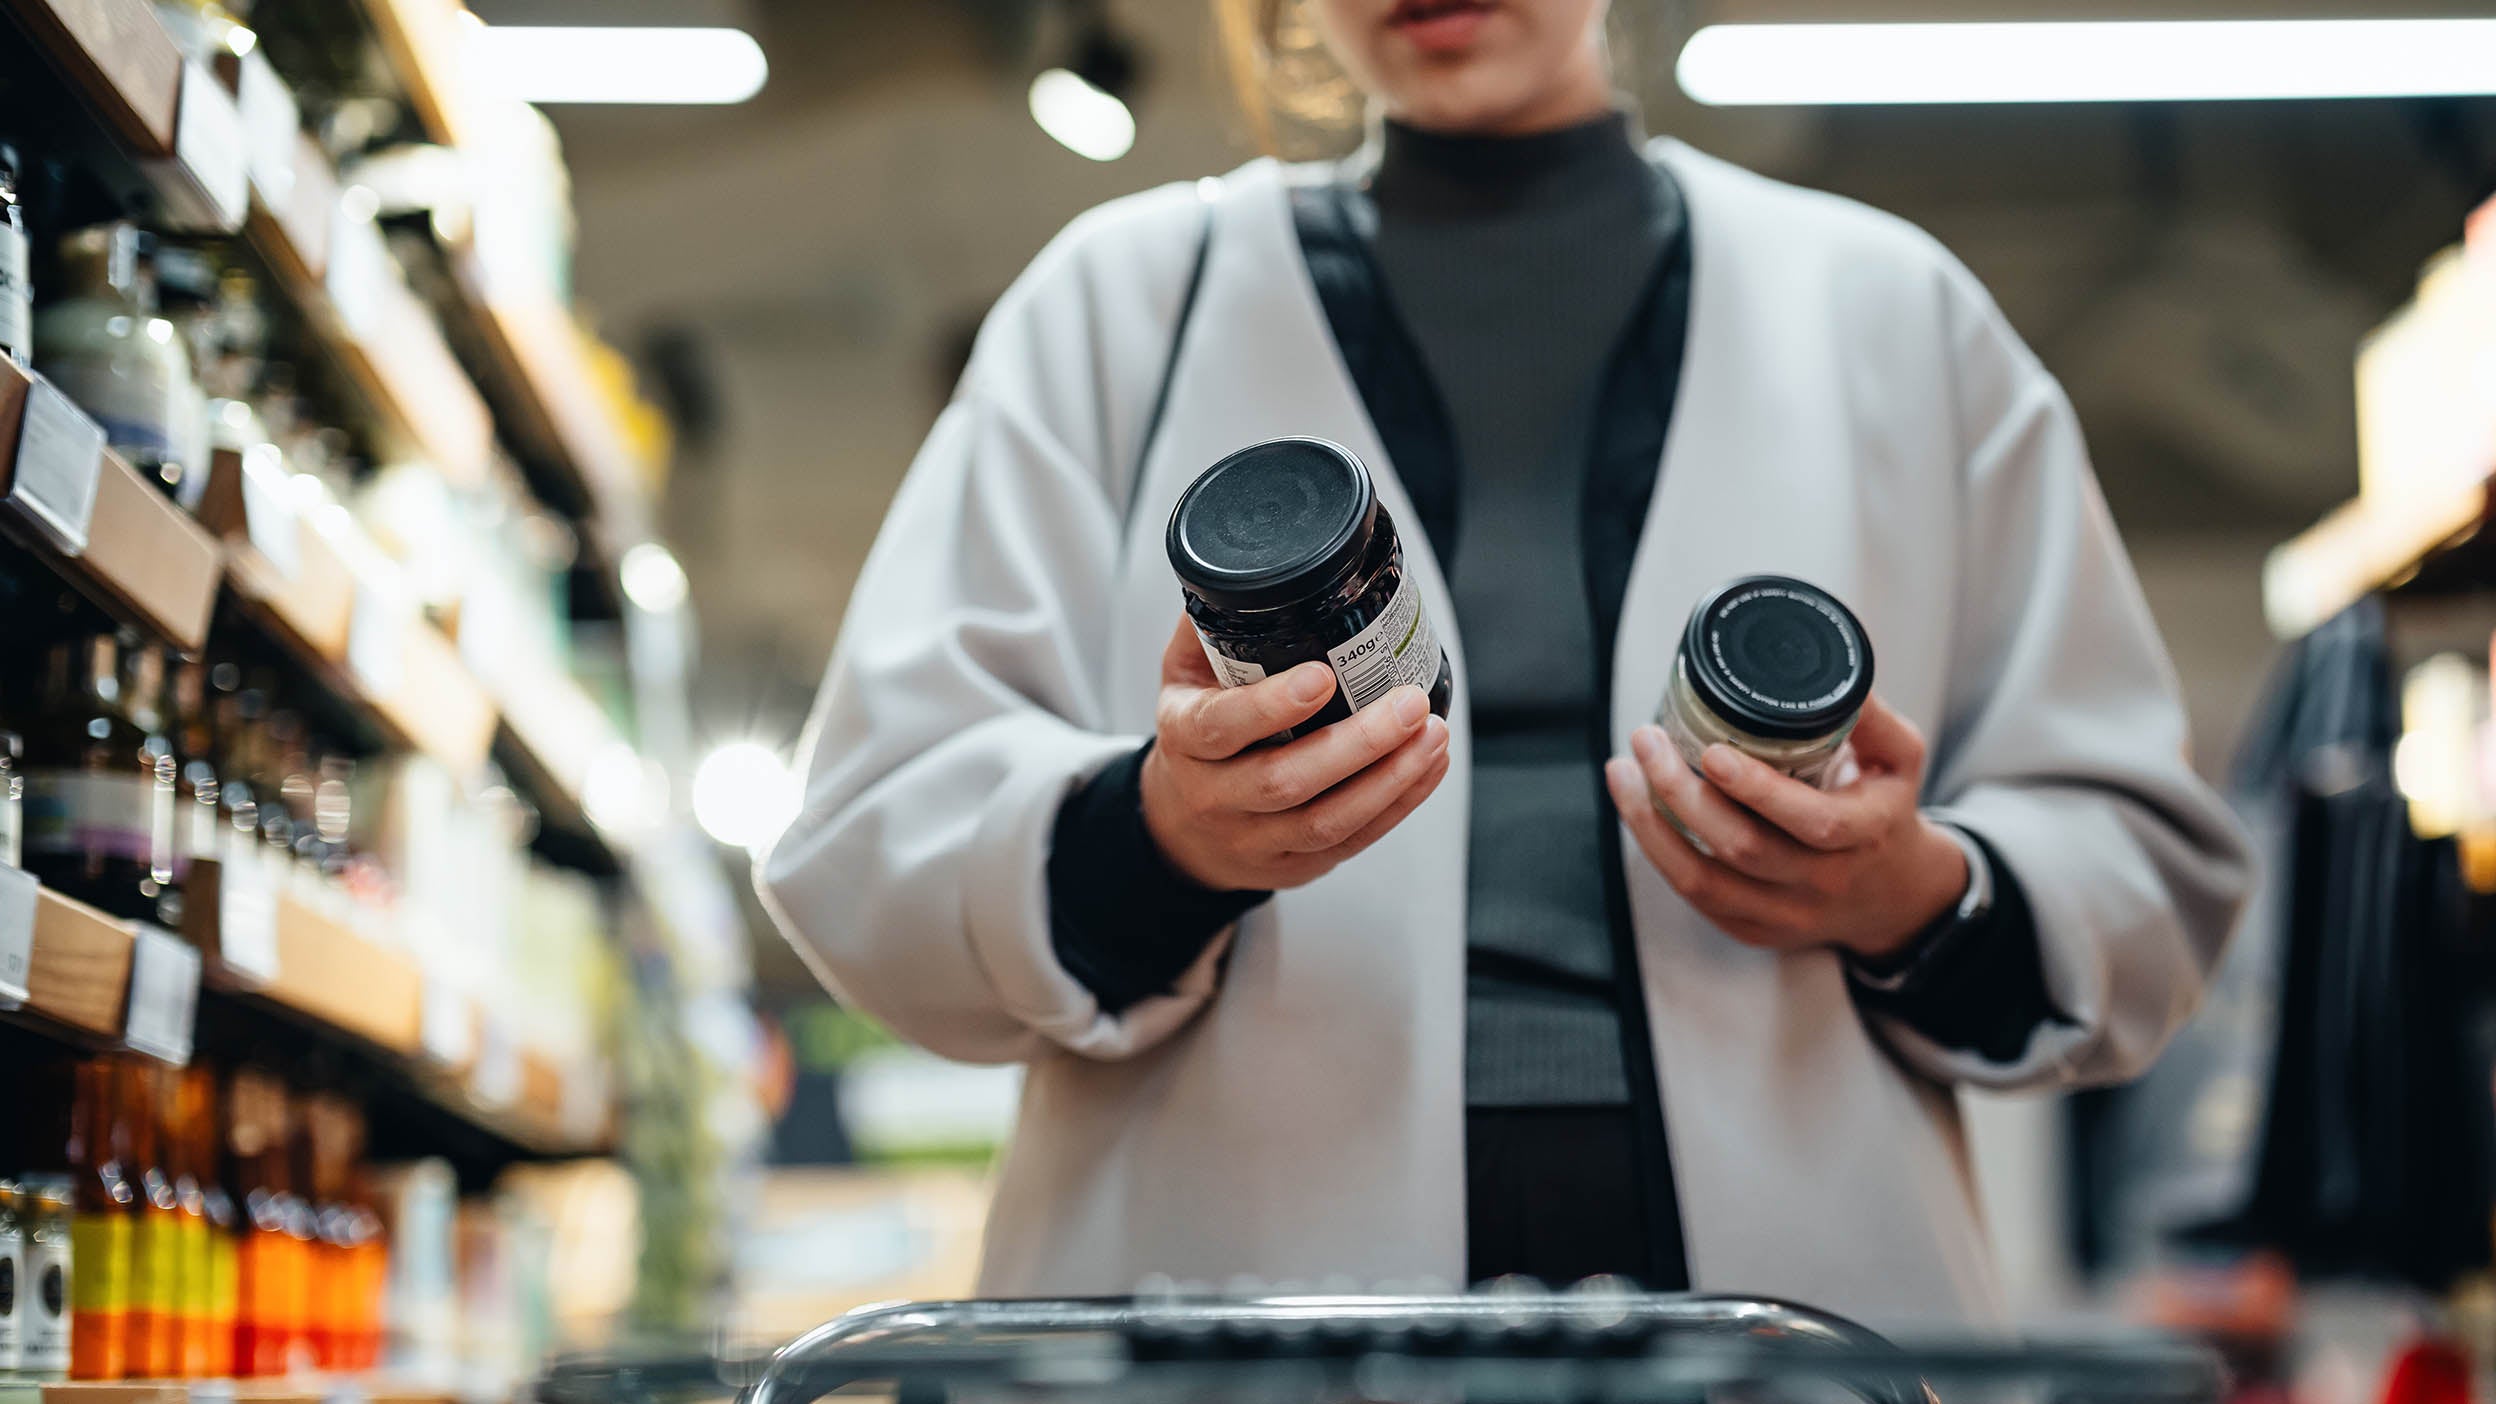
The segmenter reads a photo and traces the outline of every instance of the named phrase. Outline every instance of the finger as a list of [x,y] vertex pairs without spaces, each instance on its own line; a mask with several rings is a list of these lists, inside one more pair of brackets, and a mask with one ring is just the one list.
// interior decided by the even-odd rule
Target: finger
[[1806,883],[1819,856],[1770,823],[1750,813],[1693,770],[1659,728],[1645,725],[1632,734],[1632,748],[1651,791],[1694,837],[1696,850],[1743,874],[1774,884]]
[[1806,784],[1726,745],[1716,743],[1700,757],[1705,778],[1725,796],[1750,809],[1802,846],[1825,854],[1860,846],[1882,832],[1876,796],[1856,785],[1828,792]]
[[1161,679],[1165,686],[1176,685],[1194,688],[1211,688],[1219,685],[1219,680],[1213,672],[1199,635],[1186,615],[1182,613],[1161,661]]
[[1231,688],[1169,686],[1164,689],[1158,731],[1163,742],[1195,760],[1226,760],[1317,714],[1334,694],[1336,677],[1325,663],[1312,661],[1252,684]]
[[1332,851],[1339,861],[1366,850],[1390,832],[1433,794],[1447,775],[1451,764],[1451,755],[1443,748],[1436,762],[1356,835]]
[[1643,773],[1634,761],[1617,757],[1606,765],[1605,778],[1618,812],[1647,857],[1674,890],[1712,922],[1748,944],[1774,944],[1773,937],[1801,929],[1804,913],[1779,889],[1746,876],[1698,853],[1653,804]]
[[1405,686],[1345,719],[1271,751],[1247,758],[1222,777],[1222,800],[1236,808],[1258,813],[1279,813],[1300,808],[1422,734],[1429,719],[1428,698],[1417,687]]
[[1849,740],[1861,765],[1867,770],[1921,777],[1927,754],[1925,739],[1914,725],[1875,696],[1867,699]]
[[1278,833],[1278,846],[1285,852],[1310,853],[1332,850],[1367,830],[1372,821],[1391,807],[1429,771],[1442,765],[1448,752],[1448,731],[1445,723],[1430,717],[1415,736],[1385,757],[1311,801],[1270,821]]

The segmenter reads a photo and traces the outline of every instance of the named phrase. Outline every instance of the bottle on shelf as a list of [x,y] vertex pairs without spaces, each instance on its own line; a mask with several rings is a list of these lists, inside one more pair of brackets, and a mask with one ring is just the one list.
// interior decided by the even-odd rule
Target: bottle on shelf
[[79,1284],[74,1255],[74,1193],[71,1181],[59,1176],[29,1176],[21,1181],[26,1268],[19,1379],[48,1383],[68,1378],[72,1361],[70,1305]]
[[123,664],[122,696],[125,713],[142,738],[142,766],[150,783],[151,864],[149,881],[153,884],[154,912],[146,918],[178,930],[182,924],[181,891],[176,875],[179,846],[179,766],[167,723],[166,655],[125,630],[117,639]]
[[182,1072],[190,1162],[200,1183],[203,1213],[207,1222],[202,1332],[204,1353],[198,1374],[210,1378],[229,1378],[235,1374],[235,1339],[239,1306],[238,1219],[236,1204],[225,1186],[226,1167],[220,1163],[221,1107],[217,1072],[207,1066],[195,1064]]
[[29,364],[32,356],[32,288],[30,272],[30,246],[20,195],[20,157],[15,146],[0,141],[0,359],[22,366]]
[[228,1181],[241,1195],[241,1208],[236,1217],[238,1294],[233,1370],[236,1377],[265,1377],[286,1374],[304,1359],[302,1325],[308,1305],[307,1240],[300,1234],[302,1209],[292,1190],[290,1119],[286,1091],[275,1077],[261,1068],[238,1068],[229,1081],[225,1171]]
[[209,1339],[212,1284],[211,1236],[195,1121],[204,1111],[188,1069],[154,1068],[156,1104],[159,1113],[161,1154],[172,1185],[178,1216],[174,1229],[173,1302],[175,1333],[172,1375],[182,1378],[211,1377]]
[[24,866],[46,885],[118,917],[153,921],[172,872],[168,853],[174,793],[170,756],[134,720],[126,704],[122,643],[113,635],[101,634],[56,644],[47,655],[45,701],[27,732],[24,789]]
[[71,1265],[67,1376],[80,1381],[113,1381],[129,1377],[128,1332],[131,1310],[133,1240],[139,1197],[135,1176],[130,1173],[124,1124],[117,1114],[114,1066],[107,1058],[88,1057],[72,1064],[74,1087],[67,1158],[72,1170],[69,1250]]
[[63,241],[58,263],[68,295],[37,312],[34,329],[36,367],[101,425],[112,448],[172,496],[196,495],[197,486],[184,484],[193,467],[182,456],[205,438],[202,429],[185,421],[201,408],[187,353],[172,323],[157,313],[151,267],[152,240],[127,221],[76,231]]
[[118,1116],[126,1129],[127,1167],[135,1181],[125,1356],[130,1378],[171,1378],[179,1375],[179,1277],[181,1212],[173,1179],[166,1167],[158,1090],[160,1065],[134,1054],[112,1058]]
[[15,730],[0,724],[0,865],[19,868],[23,863],[23,739]]
[[224,813],[216,760],[212,721],[207,696],[207,663],[169,657],[170,670],[168,727],[176,766],[176,811],[173,879],[181,891],[195,890],[190,876],[196,864],[216,864],[221,858]]
[[257,36],[246,27],[250,6],[241,0],[221,4],[220,0],[157,0],[156,9],[166,29],[186,56],[201,63],[213,63],[222,55],[245,56],[257,46]]

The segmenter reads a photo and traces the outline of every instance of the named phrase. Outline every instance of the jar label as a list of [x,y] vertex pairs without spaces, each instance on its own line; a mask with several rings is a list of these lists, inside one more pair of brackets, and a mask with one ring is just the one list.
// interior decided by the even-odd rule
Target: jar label
[[0,1234],[0,1368],[12,1371],[18,1368],[22,1349],[19,1291],[25,1253],[23,1231],[13,1227]]
[[54,1234],[30,1236],[25,1253],[26,1279],[20,1369],[30,1376],[53,1376],[67,1371],[71,1359],[67,1299],[70,1290],[71,1244]]
[[1265,669],[1257,663],[1230,657],[1221,653],[1199,630],[1199,641],[1220,686],[1227,689],[1244,686],[1264,680],[1268,675]]
[[1412,572],[1405,571],[1390,602],[1370,624],[1347,641],[1329,650],[1328,656],[1350,709],[1357,712],[1400,685],[1411,684],[1427,690],[1436,682],[1443,656],[1422,606],[1419,588]]
[[31,286],[28,275],[28,241],[21,230],[0,222],[0,355],[23,363],[31,358]]

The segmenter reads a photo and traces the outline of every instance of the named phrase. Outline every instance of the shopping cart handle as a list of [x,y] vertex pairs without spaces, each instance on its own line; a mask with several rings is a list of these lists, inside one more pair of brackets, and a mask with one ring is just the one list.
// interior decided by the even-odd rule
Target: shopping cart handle
[[741,1404],[810,1404],[833,1389],[868,1381],[924,1385],[973,1381],[1104,1386],[1136,1367],[1288,1361],[1354,1366],[1365,1359],[1409,1357],[1442,1369],[1506,1361],[1516,1370],[1562,1370],[1596,1362],[1666,1390],[1792,1373],[1804,1354],[1834,1367],[1826,1376],[1873,1404],[1932,1404],[1930,1388],[1902,1370],[1888,1341],[1851,1321],[1793,1303],[1739,1297],[1618,1293],[1489,1293],[1443,1296],[1136,1297],[1062,1300],[996,1299],[889,1304],[857,1310],[818,1327],[779,1351]]

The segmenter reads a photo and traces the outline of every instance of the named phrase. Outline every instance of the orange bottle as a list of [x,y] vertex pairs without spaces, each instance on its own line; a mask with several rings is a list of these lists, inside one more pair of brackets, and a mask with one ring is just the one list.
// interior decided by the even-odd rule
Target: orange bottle
[[108,1059],[90,1058],[76,1063],[67,1155],[74,1174],[70,1321],[71,1339],[70,1378],[83,1381],[117,1381],[129,1375],[126,1341],[130,1305],[132,1241],[137,1190],[125,1159],[126,1140],[116,1115],[114,1066]]
[[207,1111],[196,1069],[162,1068],[157,1075],[158,1104],[163,1114],[163,1142],[177,1206],[174,1316],[176,1324],[174,1373],[181,1378],[211,1377],[210,1323],[213,1267],[212,1238],[202,1173],[203,1149],[198,1128]]
[[230,1084],[227,1149],[228,1178],[243,1194],[237,1218],[237,1321],[234,1342],[234,1374],[240,1378],[285,1375],[293,1362],[302,1313],[301,1244],[293,1233],[296,1201],[289,1192],[287,1107],[284,1091],[270,1075],[257,1069],[237,1070]]
[[220,1152],[225,1132],[217,1075],[209,1068],[195,1065],[184,1074],[184,1092],[188,1107],[192,1163],[201,1180],[201,1199],[207,1224],[204,1308],[200,1325],[202,1357],[199,1374],[209,1378],[229,1378],[235,1374],[235,1330],[240,1301],[236,1205],[226,1186]]
[[180,1326],[178,1307],[181,1211],[164,1152],[158,1089],[160,1064],[131,1055],[116,1060],[119,1112],[129,1130],[129,1159],[136,1176],[126,1341],[127,1371],[132,1378],[163,1379],[178,1377]]

